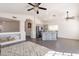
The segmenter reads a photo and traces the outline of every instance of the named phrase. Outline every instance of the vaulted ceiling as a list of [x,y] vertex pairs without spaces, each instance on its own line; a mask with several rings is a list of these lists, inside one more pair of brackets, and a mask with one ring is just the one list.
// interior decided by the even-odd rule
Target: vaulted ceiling
[[60,17],[64,14],[63,13],[65,14],[67,10],[70,10],[70,13],[77,13],[78,11],[78,6],[79,4],[75,3],[42,3],[40,6],[47,8],[47,10],[39,10],[39,14],[37,15],[34,10],[30,11],[28,11],[26,10],[30,8],[33,6],[31,6],[26,3],[0,3],[0,12],[8,13],[19,14],[33,15],[34,15],[39,18],[44,20],[51,19],[55,17]]

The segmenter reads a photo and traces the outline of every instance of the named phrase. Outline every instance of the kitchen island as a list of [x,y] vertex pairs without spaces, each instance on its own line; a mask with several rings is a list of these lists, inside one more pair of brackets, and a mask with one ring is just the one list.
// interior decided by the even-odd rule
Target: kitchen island
[[47,32],[42,32],[42,40],[57,40],[58,34],[58,32],[56,31],[45,31]]

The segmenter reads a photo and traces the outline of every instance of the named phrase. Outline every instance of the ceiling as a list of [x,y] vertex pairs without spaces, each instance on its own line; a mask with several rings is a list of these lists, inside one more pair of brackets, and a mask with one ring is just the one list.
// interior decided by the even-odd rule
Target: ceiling
[[[30,8],[33,6],[31,6],[26,3],[0,3],[0,12],[12,13],[17,14],[25,14],[34,15],[38,17],[39,18],[44,20],[50,18],[48,19],[53,19],[51,18],[55,16],[55,15],[59,17],[63,15],[63,13],[66,13],[66,10],[71,9],[71,12],[73,8],[73,10],[76,9],[77,10],[79,4],[75,3],[69,3],[71,4],[67,3],[43,3],[39,6],[47,8],[47,10],[39,10],[39,14],[38,15],[34,12],[36,11],[31,10],[33,11],[28,11],[26,10]],[[48,16],[49,16],[49,17],[48,18]]]

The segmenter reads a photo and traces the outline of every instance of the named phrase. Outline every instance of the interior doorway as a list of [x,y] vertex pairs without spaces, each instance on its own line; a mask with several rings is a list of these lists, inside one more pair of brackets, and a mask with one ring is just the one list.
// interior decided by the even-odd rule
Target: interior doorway
[[28,19],[26,19],[25,24],[25,28],[26,36],[27,40],[29,38],[31,38],[32,26],[32,20]]
[[42,35],[43,29],[43,25],[37,24],[36,27],[36,39],[38,40],[42,40]]

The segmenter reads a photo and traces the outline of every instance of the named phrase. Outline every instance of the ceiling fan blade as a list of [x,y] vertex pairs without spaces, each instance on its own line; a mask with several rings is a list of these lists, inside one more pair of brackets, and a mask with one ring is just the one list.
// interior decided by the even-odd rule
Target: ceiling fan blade
[[39,7],[38,8],[40,9],[47,10],[47,8]]
[[37,9],[37,14],[39,14],[39,11]]
[[34,6],[36,6],[31,3],[27,3],[30,5],[34,7]]
[[26,11],[29,11],[33,9],[35,8],[31,8]]

